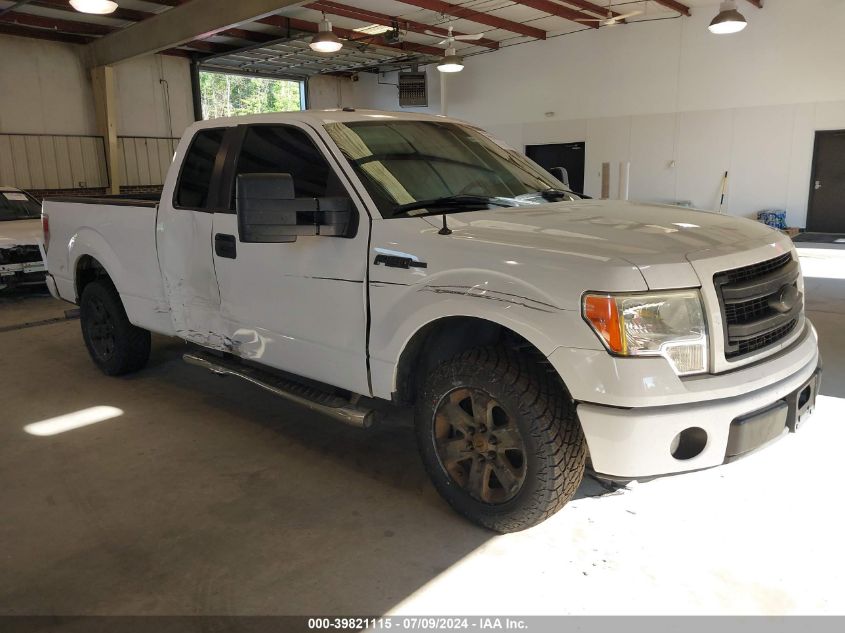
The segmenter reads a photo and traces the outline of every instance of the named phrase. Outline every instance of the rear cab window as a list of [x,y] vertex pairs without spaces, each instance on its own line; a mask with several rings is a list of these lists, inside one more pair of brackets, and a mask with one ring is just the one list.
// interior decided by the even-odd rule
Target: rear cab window
[[183,162],[174,200],[174,206],[178,208],[208,210],[213,201],[210,192],[218,155],[227,129],[223,128],[199,130],[194,137]]

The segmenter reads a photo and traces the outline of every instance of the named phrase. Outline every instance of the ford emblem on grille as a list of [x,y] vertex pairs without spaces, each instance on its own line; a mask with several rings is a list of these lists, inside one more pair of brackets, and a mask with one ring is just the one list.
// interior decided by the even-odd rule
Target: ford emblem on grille
[[789,312],[794,308],[800,297],[798,290],[794,285],[790,284],[782,287],[773,295],[769,299],[768,304],[773,310],[784,314]]

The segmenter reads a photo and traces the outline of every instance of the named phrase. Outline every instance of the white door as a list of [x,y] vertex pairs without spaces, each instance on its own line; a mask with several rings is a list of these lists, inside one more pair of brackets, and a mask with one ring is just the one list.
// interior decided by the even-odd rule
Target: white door
[[292,176],[296,198],[317,198],[329,196],[353,197],[351,189],[326,158],[321,141],[307,127],[292,125],[257,125],[242,128],[242,141],[230,171],[230,211],[215,213],[213,219],[214,263],[221,301],[221,313],[227,322],[228,336],[234,352],[242,357],[361,394],[370,394],[367,366],[367,254],[369,219],[359,202],[357,228],[353,237],[300,236],[292,243],[244,243],[239,238],[232,183],[239,173],[286,173]]
[[163,194],[157,222],[157,240],[158,254],[166,295],[169,301],[173,326],[178,335],[187,340],[208,347],[224,350],[228,349],[223,322],[220,317],[220,296],[214,268],[212,234],[214,214],[212,208],[217,204],[218,166],[222,163],[223,153],[221,147],[228,128],[210,128],[197,131],[184,154],[181,147],[173,163],[183,165],[178,174],[169,175]]

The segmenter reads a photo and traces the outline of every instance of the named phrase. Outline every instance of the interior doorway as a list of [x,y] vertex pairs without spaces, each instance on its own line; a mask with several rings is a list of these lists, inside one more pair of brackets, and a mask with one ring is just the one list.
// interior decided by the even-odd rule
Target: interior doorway
[[583,193],[584,185],[585,157],[585,142],[531,145],[526,145],[526,155],[545,169],[550,169],[556,167],[563,167],[568,171],[570,189],[577,193]]
[[837,131],[821,131],[816,133],[808,212],[807,231],[827,233],[845,233],[845,130]]

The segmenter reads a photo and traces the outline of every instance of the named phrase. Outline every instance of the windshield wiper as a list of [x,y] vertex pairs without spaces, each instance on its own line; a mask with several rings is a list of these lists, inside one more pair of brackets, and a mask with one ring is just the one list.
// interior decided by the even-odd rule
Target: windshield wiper
[[452,210],[464,211],[471,210],[483,210],[490,206],[509,207],[514,205],[500,198],[486,196],[460,194],[399,205],[393,208],[394,215],[421,209],[432,210],[432,214],[437,214]]

